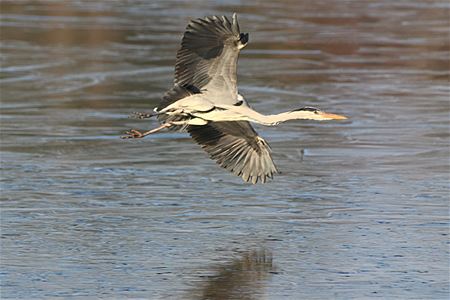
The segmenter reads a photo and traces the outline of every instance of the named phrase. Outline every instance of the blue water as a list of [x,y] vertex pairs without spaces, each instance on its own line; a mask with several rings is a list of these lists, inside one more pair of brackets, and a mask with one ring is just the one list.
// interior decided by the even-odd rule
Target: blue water
[[[152,1],[63,1],[2,1],[1,6],[1,203],[1,299],[97,299],[102,298],[131,299],[448,299],[449,295],[449,75],[448,3],[436,1],[291,1],[250,3],[238,1]],[[267,114],[309,105],[350,117],[346,122],[290,122],[274,128],[257,126],[257,131],[271,144],[275,162],[282,173],[268,184],[252,186],[220,168],[184,133],[163,133],[140,140],[122,140],[118,137],[129,128],[154,128],[157,122],[128,119],[130,112],[151,110],[172,82],[174,61],[182,33],[190,18],[213,14],[238,13],[242,32],[250,32],[250,43],[241,54],[238,73],[240,91],[256,110]]]

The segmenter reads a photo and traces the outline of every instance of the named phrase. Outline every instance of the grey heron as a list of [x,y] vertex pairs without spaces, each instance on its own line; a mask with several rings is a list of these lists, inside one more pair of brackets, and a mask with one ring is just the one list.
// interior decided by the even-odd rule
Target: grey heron
[[166,128],[185,131],[222,167],[241,177],[246,181],[254,184],[259,181],[264,183],[278,172],[271,156],[271,150],[267,142],[257,134],[249,122],[257,123],[268,126],[274,126],[282,122],[298,119],[321,120],[344,120],[344,116],[324,112],[314,107],[305,107],[273,115],[263,115],[252,109],[237,89],[237,63],[239,52],[248,44],[248,34],[240,32],[236,14],[233,14],[232,21],[224,16],[212,16],[190,21],[182,38],[181,47],[177,53],[175,71],[174,86],[163,96],[159,105],[154,109],[154,113],[136,113],[138,118],[158,117],[162,124],[157,128],[143,132],[132,128],[123,138],[141,138]]

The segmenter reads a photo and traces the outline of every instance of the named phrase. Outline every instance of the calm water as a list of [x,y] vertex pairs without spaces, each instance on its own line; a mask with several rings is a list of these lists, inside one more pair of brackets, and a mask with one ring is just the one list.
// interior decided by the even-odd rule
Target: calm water
[[[1,142],[1,298],[154,299],[345,299],[353,298],[416,299],[449,299],[449,4],[445,1],[311,1],[210,1],[75,1],[1,1]],[[291,122],[275,128],[256,128],[271,144],[281,174],[267,185],[249,185],[220,168],[186,135],[163,133],[140,140],[120,140],[120,133],[132,127],[145,129],[154,127],[157,122],[128,119],[129,112],[151,110],[172,82],[174,59],[182,33],[190,17],[231,13],[238,12],[242,30],[250,33],[250,43],[241,56],[239,67],[240,90],[258,111],[269,113],[310,105],[351,117],[345,122]]]

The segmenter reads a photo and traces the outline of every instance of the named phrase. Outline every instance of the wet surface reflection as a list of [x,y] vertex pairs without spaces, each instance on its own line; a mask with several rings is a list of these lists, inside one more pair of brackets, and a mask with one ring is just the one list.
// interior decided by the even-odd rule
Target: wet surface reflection
[[[353,298],[448,299],[449,157],[449,4],[443,1],[259,1],[255,3],[236,1],[4,1],[0,1],[1,193],[1,298],[37,299],[50,298],[130,298],[169,299],[236,296],[273,299],[343,299]],[[127,128],[154,128],[155,122],[128,119],[130,112],[151,110],[172,83],[175,58],[182,32],[190,18],[214,14],[229,16],[237,11],[242,30],[250,33],[250,42],[239,58],[239,89],[255,109],[266,114],[309,105],[348,116],[346,122],[290,122],[276,128],[257,127],[257,131],[271,144],[276,165],[283,172],[268,185],[251,186],[218,167],[186,134],[163,133],[138,141],[123,141],[119,137]]]
[[223,263],[210,269],[211,275],[205,275],[199,277],[207,280],[199,284],[201,290],[193,292],[191,296],[194,299],[226,300],[227,299],[261,299],[264,295],[264,289],[271,277],[276,271],[273,261],[272,253],[266,249],[260,249],[256,250],[251,250],[244,253],[238,258],[236,258],[227,263]]

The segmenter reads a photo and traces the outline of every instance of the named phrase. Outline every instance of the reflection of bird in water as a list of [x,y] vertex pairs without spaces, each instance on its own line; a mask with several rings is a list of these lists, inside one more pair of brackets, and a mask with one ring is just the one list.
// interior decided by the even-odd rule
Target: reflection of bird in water
[[328,113],[312,107],[305,107],[273,115],[263,115],[250,108],[244,98],[238,93],[236,70],[238,56],[241,49],[247,45],[248,35],[240,32],[235,13],[231,22],[228,18],[215,16],[191,21],[188,25],[177,55],[174,85],[165,95],[153,114],[136,114],[141,118],[146,118],[156,114],[163,123],[157,128],[144,132],[132,129],[122,138],[140,138],[166,128],[187,130],[195,141],[221,166],[248,181],[254,183],[258,181],[264,182],[278,172],[272,160],[270,147],[264,139],[259,137],[249,122],[270,126],[293,119],[324,120],[341,120],[347,117]]
[[271,275],[275,270],[271,253],[266,250],[261,250],[257,251],[251,251],[246,253],[240,258],[234,260],[227,264],[215,267],[214,270],[215,274],[209,277],[206,283],[202,286],[201,290],[193,292],[195,299],[223,300],[228,299],[261,299],[264,293],[264,288]]

